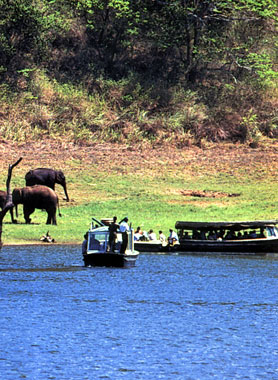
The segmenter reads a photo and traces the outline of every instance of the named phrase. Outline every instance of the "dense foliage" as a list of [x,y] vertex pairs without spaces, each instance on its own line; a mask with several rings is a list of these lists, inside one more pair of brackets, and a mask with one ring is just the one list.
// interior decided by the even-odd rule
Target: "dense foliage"
[[[44,113],[52,114],[47,118],[48,130],[42,118],[37,116],[32,121],[22,118],[22,123],[49,132],[49,120],[56,133],[62,128],[68,129],[71,122],[75,138],[87,137],[86,133],[96,134],[98,138],[106,129],[106,135],[117,139],[132,131],[139,138],[167,139],[172,133],[182,135],[181,145],[194,137],[197,142],[206,137],[213,140],[230,139],[251,140],[262,133],[276,137],[276,116],[273,99],[264,99],[271,86],[271,93],[275,94],[277,79],[277,38],[278,5],[276,0],[203,0],[0,0],[0,73],[2,100],[6,101],[11,95],[24,93],[24,103],[34,101],[40,104],[48,103]],[[115,114],[109,118],[118,122],[100,122],[100,114],[85,116],[89,108],[68,111],[69,91],[76,97],[81,88],[86,102],[91,103],[90,95],[102,96],[111,112]],[[45,101],[45,87],[60,100],[59,111],[49,104],[54,100]],[[5,122],[1,133],[7,136],[8,126]],[[263,113],[259,109],[263,101],[266,105]],[[80,134],[80,127],[87,129]],[[106,112],[102,109],[103,121]],[[128,110],[129,116],[123,110]]]

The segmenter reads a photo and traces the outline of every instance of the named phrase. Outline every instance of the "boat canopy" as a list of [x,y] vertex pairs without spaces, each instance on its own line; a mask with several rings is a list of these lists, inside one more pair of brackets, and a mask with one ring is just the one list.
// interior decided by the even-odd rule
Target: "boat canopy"
[[244,221],[224,222],[226,221],[220,222],[199,222],[181,221],[177,221],[175,225],[175,229],[190,229],[188,230],[195,229],[203,230],[226,229],[232,229],[236,230],[245,229],[251,228],[252,229],[267,227],[273,227],[278,224],[278,220],[260,220],[256,221]]

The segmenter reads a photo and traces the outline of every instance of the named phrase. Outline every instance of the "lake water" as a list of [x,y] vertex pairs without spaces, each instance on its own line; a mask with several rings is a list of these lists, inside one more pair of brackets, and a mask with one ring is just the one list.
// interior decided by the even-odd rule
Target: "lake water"
[[95,268],[84,268],[79,247],[62,247],[52,246],[15,248],[4,246],[0,253],[0,372],[2,380],[32,379],[36,380],[135,379],[195,380],[200,379],[278,379],[278,260],[157,255],[140,255],[135,268],[127,269]]

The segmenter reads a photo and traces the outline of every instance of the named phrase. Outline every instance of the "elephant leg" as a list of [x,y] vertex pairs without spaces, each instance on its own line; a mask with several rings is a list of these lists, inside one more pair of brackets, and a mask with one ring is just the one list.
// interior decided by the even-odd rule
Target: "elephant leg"
[[51,216],[49,212],[48,211],[48,215],[47,219],[46,224],[51,224],[52,217]]
[[11,208],[10,211],[11,219],[12,223],[16,224],[17,222],[16,218],[15,220],[14,217],[13,208]]
[[47,210],[48,216],[46,224],[50,224],[57,225],[56,218],[56,208],[55,210],[49,209],[51,210]]
[[35,208],[28,207],[25,205],[24,204],[23,209],[24,217],[26,224],[30,224],[31,223],[31,219],[28,217],[34,212]]
[[55,210],[52,217],[52,223],[53,225],[57,225],[56,216],[56,208]]

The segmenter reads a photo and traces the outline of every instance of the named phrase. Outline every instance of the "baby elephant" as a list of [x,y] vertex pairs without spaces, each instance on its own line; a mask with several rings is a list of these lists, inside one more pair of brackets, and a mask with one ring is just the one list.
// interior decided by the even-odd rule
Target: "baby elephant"
[[[23,209],[25,221],[28,225],[32,220],[28,217],[37,209],[44,209],[48,214],[48,216],[46,224],[51,224],[56,225],[56,211],[57,207],[59,208],[58,198],[55,192],[50,188],[46,186],[40,185],[33,186],[29,186],[22,188],[14,188],[12,195],[13,202],[15,206],[16,212],[16,216],[18,216],[17,207],[18,204],[23,204]],[[59,210],[59,217],[61,215]]]
[[[7,196],[7,192],[5,191],[0,190],[0,207],[2,211],[5,205]],[[13,209],[10,209],[10,211],[12,223],[16,223],[16,221],[13,216]]]

